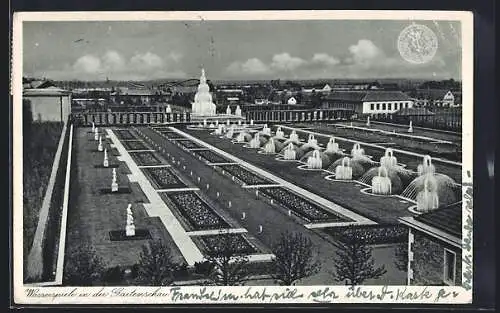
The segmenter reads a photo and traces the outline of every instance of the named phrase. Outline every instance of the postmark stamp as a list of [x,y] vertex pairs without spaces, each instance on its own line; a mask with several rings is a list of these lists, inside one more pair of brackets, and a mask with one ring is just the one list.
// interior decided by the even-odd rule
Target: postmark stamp
[[433,59],[437,51],[438,45],[438,39],[434,32],[427,26],[420,24],[413,23],[402,30],[398,38],[397,47],[402,58],[408,62],[416,64],[422,64],[427,63]]

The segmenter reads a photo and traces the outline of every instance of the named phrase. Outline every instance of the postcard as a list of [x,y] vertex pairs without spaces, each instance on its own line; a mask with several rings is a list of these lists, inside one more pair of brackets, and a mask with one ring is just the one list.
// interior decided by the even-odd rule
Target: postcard
[[14,303],[21,305],[52,304],[310,304],[363,303],[464,304],[472,302],[473,116],[473,16],[471,12],[432,11],[213,11],[207,12],[23,12],[14,13],[12,77],[13,113],[13,263]]

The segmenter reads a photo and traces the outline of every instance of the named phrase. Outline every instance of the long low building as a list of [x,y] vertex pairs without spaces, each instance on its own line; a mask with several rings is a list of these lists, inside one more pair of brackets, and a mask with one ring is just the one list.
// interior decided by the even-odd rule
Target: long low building
[[365,90],[361,91],[336,91],[332,92],[323,99],[322,104],[322,108],[329,109],[348,109],[352,110],[358,114],[379,115],[388,115],[400,110],[413,107],[414,101],[406,94],[400,91],[374,90]]

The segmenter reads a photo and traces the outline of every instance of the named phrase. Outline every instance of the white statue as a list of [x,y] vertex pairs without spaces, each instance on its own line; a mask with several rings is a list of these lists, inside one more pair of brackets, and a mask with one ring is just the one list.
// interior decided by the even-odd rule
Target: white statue
[[226,114],[229,115],[233,114],[232,113],[230,106],[228,105],[226,110]]
[[170,104],[168,104],[166,108],[166,113],[172,113],[172,110]]
[[111,187],[111,192],[117,192],[118,190],[117,177],[116,172],[116,168],[113,168],[112,175],[113,175]]
[[104,158],[103,165],[104,167],[108,167],[109,166],[109,162],[108,158],[107,149],[104,149]]
[[242,112],[240,107],[238,104],[235,111],[235,115],[240,116],[242,116]]
[[102,139],[100,135],[98,139],[99,140],[98,149],[98,151],[102,152],[103,150]]
[[96,142],[99,138],[98,131],[98,127],[95,127],[94,132],[94,139]]

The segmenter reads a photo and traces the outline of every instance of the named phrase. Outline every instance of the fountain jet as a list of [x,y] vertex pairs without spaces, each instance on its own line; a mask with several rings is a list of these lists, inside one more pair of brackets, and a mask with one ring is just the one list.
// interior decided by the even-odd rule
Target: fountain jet
[[349,157],[344,157],[342,160],[341,165],[337,166],[335,170],[335,178],[341,180],[352,180],[352,168],[350,162],[351,161]]
[[394,155],[393,153],[393,149],[389,148],[388,147],[385,151],[385,155],[380,158],[380,164],[388,169],[391,169],[396,167],[397,165],[397,159]]
[[284,152],[284,159],[287,160],[296,160],[296,152],[293,144],[291,143],[289,143]]
[[322,161],[321,157],[320,152],[319,150],[314,150],[311,157],[310,155],[307,160],[307,165],[309,169],[321,169],[322,167]]
[[439,207],[439,200],[437,192],[437,184],[436,179],[433,174],[426,174],[424,181],[424,186],[423,190],[418,193],[416,198],[417,202],[417,206],[416,211],[424,213]]
[[387,168],[383,166],[378,167],[378,172],[377,176],[373,177],[372,182],[372,193],[376,194],[387,195],[391,194],[392,185],[391,181],[389,177]]
[[329,141],[327,145],[326,152],[329,153],[339,153],[339,147],[338,143],[335,142],[335,138],[334,137],[330,137]]

